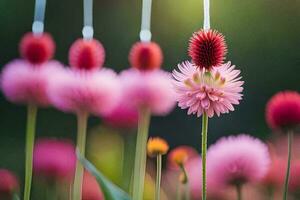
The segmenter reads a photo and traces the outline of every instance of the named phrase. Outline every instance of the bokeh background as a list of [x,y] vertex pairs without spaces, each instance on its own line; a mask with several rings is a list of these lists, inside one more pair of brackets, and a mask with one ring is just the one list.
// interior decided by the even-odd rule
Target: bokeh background
[[[264,139],[269,137],[270,132],[265,123],[264,112],[266,102],[276,91],[288,89],[299,90],[300,84],[300,28],[299,24],[300,16],[300,0],[283,1],[277,0],[253,0],[249,1],[231,0],[211,0],[211,26],[226,35],[229,52],[227,58],[241,70],[245,84],[244,99],[235,111],[220,117],[216,117],[209,121],[209,143],[213,143],[223,135],[243,133],[248,133]],[[164,52],[164,69],[170,71],[174,69],[179,62],[189,59],[187,55],[188,41],[193,32],[201,28],[203,20],[203,6],[201,0],[153,0],[152,24],[153,40],[160,44]],[[141,5],[142,0],[94,0],[94,19],[95,37],[102,42],[106,50],[106,65],[118,71],[128,68],[128,53],[133,43],[137,41],[140,27]],[[8,168],[16,172],[22,177],[23,171],[26,107],[11,104],[0,94],[0,168]],[[45,30],[53,35],[57,45],[56,59],[67,64],[68,50],[73,41],[81,36],[83,9],[82,1],[64,0],[52,0],[47,2]],[[0,0],[0,63],[1,67],[11,60],[18,57],[18,43],[23,34],[31,30],[34,8],[34,0]],[[184,144],[191,145],[200,151],[200,143],[201,119],[191,116],[187,116],[186,111],[176,108],[168,117],[153,117],[149,135],[159,135],[168,140],[172,147]],[[54,137],[75,139],[76,133],[76,117],[70,114],[65,114],[49,107],[39,111],[38,118],[37,137]],[[91,118],[89,122],[90,128],[100,124],[101,120],[97,118]]]

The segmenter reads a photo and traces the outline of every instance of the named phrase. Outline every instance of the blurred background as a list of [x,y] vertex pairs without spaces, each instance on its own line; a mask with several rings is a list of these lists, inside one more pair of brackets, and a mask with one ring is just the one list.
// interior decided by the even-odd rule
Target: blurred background
[[[299,90],[300,84],[300,28],[299,24],[300,14],[300,0],[283,1],[277,0],[253,0],[249,1],[229,0],[211,0],[211,27],[225,34],[228,47],[227,61],[229,60],[241,70],[245,84],[244,99],[234,112],[214,118],[209,121],[209,143],[213,143],[223,135],[246,133],[265,139],[269,137],[270,132],[265,123],[264,112],[266,102],[275,92],[286,89]],[[106,50],[106,60],[105,65],[119,71],[128,68],[128,53],[133,43],[139,40],[141,8],[141,0],[94,0],[94,19],[95,37],[102,42]],[[188,59],[187,52],[188,41],[193,32],[202,27],[203,17],[202,0],[162,0],[153,2],[152,25],[153,40],[160,44],[164,52],[164,69],[171,72],[178,63]],[[23,171],[26,107],[10,104],[0,93],[0,168],[9,168],[22,177]],[[68,65],[67,57],[69,46],[80,36],[83,22],[83,8],[82,1],[60,0],[47,1],[45,30],[53,35],[57,45],[55,58]],[[19,57],[18,46],[19,41],[23,34],[31,30],[34,8],[34,0],[0,0],[0,67],[15,58]],[[187,116],[186,111],[176,108],[168,117],[153,117],[150,130],[150,136],[158,135],[168,140],[171,147],[182,145],[191,145],[200,151],[201,135],[201,119],[191,116]],[[51,108],[39,110],[38,117],[37,137],[51,137],[76,139],[76,119],[74,115],[63,113]],[[90,118],[89,125],[90,129],[101,124],[101,119],[95,118]]]

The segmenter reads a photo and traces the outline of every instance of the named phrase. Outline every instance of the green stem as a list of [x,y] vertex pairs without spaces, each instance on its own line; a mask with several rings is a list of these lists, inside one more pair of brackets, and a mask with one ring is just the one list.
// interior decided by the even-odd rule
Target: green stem
[[155,200],[160,200],[160,192],[161,182],[161,178],[162,162],[162,156],[163,155],[159,154],[157,156],[157,167],[156,182],[155,198]]
[[189,183],[188,182],[184,184],[183,183],[184,189],[184,200],[190,200],[190,196]]
[[237,196],[237,200],[242,200],[242,186],[239,184],[236,185]]
[[206,113],[204,111],[202,118],[202,200],[206,200],[206,159],[207,145],[207,141],[208,123],[208,117]]
[[123,170],[122,174],[123,178],[123,187],[126,192],[129,192],[129,188],[132,177],[134,158],[135,142],[135,134],[131,133],[126,133],[124,137],[125,144],[124,145],[123,165]]
[[[82,112],[77,115],[77,121],[78,125],[77,130],[77,148],[82,156],[86,156],[85,155],[86,135],[88,118],[88,113]],[[82,196],[82,182],[84,169],[79,160],[77,160],[76,167],[74,182],[73,189],[73,199],[71,200],[81,200]]]
[[27,108],[28,109],[27,114],[27,121],[26,140],[26,147],[25,170],[25,179],[24,196],[24,200],[30,200],[30,195],[32,180],[32,171],[33,153],[35,134],[36,122],[37,110],[38,110],[36,106],[31,104],[29,104]]
[[290,172],[291,156],[292,149],[293,133],[291,130],[289,133],[288,131],[288,155],[287,164],[285,180],[284,185],[283,200],[287,200],[288,192],[288,188]]
[[133,198],[132,200],[143,200],[144,183],[146,168],[146,147],[148,135],[148,131],[150,122],[150,110],[146,108],[141,108],[139,111],[139,119],[138,128],[137,139],[135,157],[134,173],[133,182],[133,195],[132,193]]

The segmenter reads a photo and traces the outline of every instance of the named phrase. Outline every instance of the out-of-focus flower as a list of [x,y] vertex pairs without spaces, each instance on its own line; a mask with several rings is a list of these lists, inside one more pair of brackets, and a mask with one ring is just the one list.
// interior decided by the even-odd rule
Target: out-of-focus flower
[[134,69],[130,69],[122,72],[120,76],[121,82],[124,88],[125,96],[131,100],[128,101],[128,105],[136,109],[139,109],[145,107],[150,109],[152,114],[159,115],[165,115],[169,113],[173,109],[175,105],[174,96],[175,96],[172,85],[171,80],[170,74],[161,70],[157,70],[149,71],[145,72]]
[[34,153],[33,168],[35,174],[50,181],[60,181],[58,180],[67,181],[72,181],[74,176],[76,160],[75,149],[74,145],[70,142],[65,140],[47,139],[41,139],[36,142],[34,149]]
[[294,91],[283,91],[285,92],[280,92],[276,94],[271,98],[267,104],[266,109],[266,119],[269,126],[274,129],[285,128],[290,128],[296,126],[300,124],[300,95],[298,92]]
[[227,47],[224,38],[224,36],[220,33],[214,30],[210,30],[206,31],[205,30],[201,30],[199,31],[194,33],[190,40],[189,49],[189,54],[192,59],[193,63],[199,68],[211,69],[213,67],[217,67],[223,64],[224,58],[225,60],[225,55],[227,52]]
[[137,109],[128,105],[127,101],[130,101],[131,99],[126,100],[128,97],[125,96],[125,93],[121,86],[121,94],[119,99],[118,104],[115,108],[108,113],[103,116],[103,118],[106,124],[110,125],[111,127],[122,128],[133,128],[137,127],[138,123],[138,113]]
[[100,187],[96,179],[90,173],[86,172],[84,172],[82,188],[82,200],[104,200],[104,197]]
[[0,199],[11,199],[13,195],[13,193],[18,191],[19,189],[19,184],[18,180],[14,174],[8,170],[4,169],[0,169]]
[[102,115],[111,111],[116,105],[118,103],[120,84],[116,73],[109,69],[93,70],[92,71],[64,69],[56,72],[55,76],[53,76],[53,80],[49,86],[49,97],[53,105],[57,108],[63,111],[76,113],[85,112],[92,113],[98,115]]
[[47,93],[47,89],[49,85],[50,81],[51,72],[57,70],[55,69],[61,68],[61,64],[55,61],[51,61],[43,63],[44,64],[34,65],[24,60],[14,60],[6,65],[3,70],[1,77],[1,88],[4,94],[8,100],[14,103],[27,104],[32,104],[40,106],[45,106],[49,105],[49,99]]
[[133,45],[133,46],[129,54],[129,60],[131,67],[141,70],[151,70],[160,68],[163,60],[163,55],[160,47],[157,43],[153,42],[138,42]]
[[220,188],[232,185],[241,185],[247,183],[251,183],[256,182],[262,179],[267,173],[269,168],[270,162],[270,156],[268,150],[267,145],[257,139],[247,135],[240,135],[238,136],[232,136],[223,138],[209,148],[207,156],[207,167],[210,172],[209,177],[215,181],[220,187]]
[[169,146],[167,142],[164,139],[157,137],[153,138],[151,138],[148,140],[147,147],[147,152],[150,157],[154,157],[158,155],[158,154],[162,155],[166,154],[169,148]]
[[69,62],[72,68],[73,67],[79,69],[87,69],[87,70],[99,68],[104,64],[105,56],[105,51],[102,45],[98,40],[92,39],[93,40],[77,39],[72,45],[69,52]]
[[31,63],[34,64],[38,65],[43,63],[52,58],[55,50],[55,44],[50,34],[46,33],[40,34],[35,34],[30,32],[24,35],[20,43],[20,53],[22,57]]
[[218,115],[234,110],[233,105],[237,105],[242,98],[243,84],[245,82],[241,81],[240,70],[236,70],[234,65],[229,62],[220,66],[217,68],[212,68],[210,72],[199,69],[193,64],[187,61],[178,65],[179,71],[173,70],[173,76],[175,79],[173,82],[177,96],[178,105],[183,109],[188,109],[188,114],[195,114],[199,117],[205,112],[209,117],[213,117],[215,113]]
[[283,184],[283,180],[285,175],[286,164],[284,160],[280,158],[273,158],[272,161],[271,165],[267,173],[261,181],[262,185],[266,187],[268,189],[272,188],[276,189],[277,188],[281,188]]
[[182,145],[184,146],[179,146],[174,149],[172,149],[168,155],[168,168],[171,169],[179,169],[179,165],[183,165],[184,164],[190,160],[194,158],[199,156],[198,152],[193,148],[189,146],[186,146]]

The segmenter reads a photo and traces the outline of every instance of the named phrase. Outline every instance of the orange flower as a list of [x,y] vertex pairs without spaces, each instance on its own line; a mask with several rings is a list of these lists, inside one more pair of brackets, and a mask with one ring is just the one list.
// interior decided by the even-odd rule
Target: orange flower
[[171,155],[170,156],[171,161],[177,165],[179,166],[183,166],[185,162],[186,162],[189,157],[188,152],[186,149],[182,148],[177,148],[173,150]]
[[166,154],[169,148],[168,144],[164,139],[157,137],[153,138],[151,138],[148,140],[147,149],[148,154],[150,157],[154,157],[158,155],[158,154],[162,155]]

